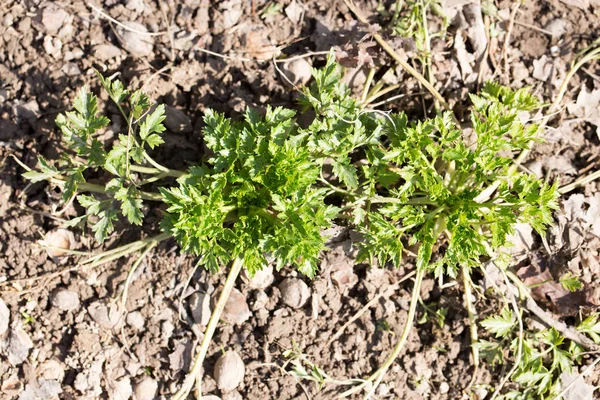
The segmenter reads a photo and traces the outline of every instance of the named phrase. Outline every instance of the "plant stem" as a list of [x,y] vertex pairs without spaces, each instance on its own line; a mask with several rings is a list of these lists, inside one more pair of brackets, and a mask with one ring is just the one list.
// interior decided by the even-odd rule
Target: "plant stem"
[[419,298],[420,298],[420,290],[423,278],[425,275],[426,271],[424,268],[418,270],[415,279],[410,306],[408,313],[407,320],[402,331],[399,341],[396,344],[390,355],[376,372],[368,378],[368,381],[375,381],[370,390],[365,397],[367,399],[371,397],[387,371],[396,359],[404,347],[405,345],[413,325]]
[[[77,185],[79,190],[88,192],[99,193],[107,194],[105,187],[101,185],[84,182]],[[140,191],[140,197],[145,200],[154,201],[162,201],[162,197],[161,193]],[[58,175],[47,180],[62,187],[63,187],[67,178],[61,175]]]
[[164,176],[174,177],[177,178],[186,175],[186,173],[182,171],[167,169],[167,171],[161,169],[141,166],[139,165],[131,165],[130,168],[131,171],[147,174],[161,174]]
[[600,170],[598,170],[568,185],[563,186],[558,189],[558,191],[561,195],[567,193],[585,185],[599,178],[600,178]]
[[171,237],[170,233],[162,233],[158,235],[150,238],[141,240],[100,253],[90,257],[80,264],[84,265],[88,264],[92,267],[94,267],[122,257],[140,250],[149,244],[156,244]]
[[364,85],[362,97],[361,98],[361,102],[366,105],[366,101],[373,78],[376,72],[376,68],[370,68],[366,81]]
[[478,334],[476,322],[476,310],[472,300],[472,291],[469,271],[467,266],[461,266],[464,290],[465,302],[469,320],[471,344],[471,350],[472,352],[474,369],[472,378],[467,388],[471,388],[477,379],[477,374],[479,367],[479,353],[478,349],[475,345],[478,340]]
[[[194,360],[193,366],[189,373],[184,380],[182,386],[172,398],[172,400],[185,400],[193,387],[196,380],[200,381],[200,374],[202,370],[203,363],[208,351],[208,349],[224,308],[238,276],[243,266],[243,259],[239,257],[235,259],[227,276],[223,289],[220,294],[216,305],[212,313],[206,329],[201,343],[199,352],[196,356]],[[200,383],[198,383],[199,391],[200,393]]]

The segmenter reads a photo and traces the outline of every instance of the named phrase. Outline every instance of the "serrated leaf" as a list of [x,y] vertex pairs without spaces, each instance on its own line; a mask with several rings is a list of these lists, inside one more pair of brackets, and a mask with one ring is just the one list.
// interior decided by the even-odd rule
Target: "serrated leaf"
[[161,133],[166,129],[162,123],[166,117],[165,112],[165,108],[163,104],[159,104],[154,111],[146,116],[143,123],[140,126],[139,134],[141,139],[146,142],[147,137],[152,133]]
[[339,160],[333,160],[332,165],[334,175],[340,179],[348,188],[353,189],[358,188],[358,179],[356,169],[354,166],[350,165],[348,159],[343,159]]
[[115,192],[115,198],[121,202],[121,210],[123,215],[127,218],[130,223],[137,225],[141,225],[143,220],[143,214],[141,210],[143,203],[139,197],[139,193],[135,187],[131,187],[127,188],[123,187]]
[[485,329],[494,334],[498,338],[504,338],[508,336],[516,324],[516,320],[511,310],[504,308],[500,315],[495,315],[487,318],[480,323]]
[[159,135],[155,134],[150,134],[146,139],[145,143],[147,143],[150,147],[152,149],[164,143],[164,140]]
[[579,279],[578,277],[573,275],[573,274],[569,272],[565,274],[560,278],[560,282],[564,289],[565,289],[571,292],[575,292],[583,288],[583,284]]

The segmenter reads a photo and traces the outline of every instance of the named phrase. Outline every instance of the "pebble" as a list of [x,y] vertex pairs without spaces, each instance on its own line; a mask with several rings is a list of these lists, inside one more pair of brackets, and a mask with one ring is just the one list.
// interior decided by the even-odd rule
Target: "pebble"
[[282,69],[287,77],[291,81],[295,84],[300,84],[305,85],[311,78],[311,66],[309,62],[304,58],[300,58],[283,64]]
[[193,318],[196,323],[202,326],[207,325],[211,315],[210,298],[208,294],[200,292],[195,292],[190,295],[189,302],[190,310]]
[[446,382],[441,382],[439,386],[439,392],[440,394],[444,394],[448,393],[450,388],[448,383]]
[[170,320],[167,320],[163,322],[161,327],[161,331],[163,338],[168,339],[171,337],[174,331],[174,326]]
[[10,319],[10,311],[2,299],[0,299],[0,336],[3,336],[8,330]]
[[138,32],[131,31],[122,27],[117,27],[117,31],[122,41],[124,48],[137,56],[147,56],[152,55],[154,43],[154,37],[139,32],[148,32],[147,28],[143,25],[137,22],[131,21],[126,21],[122,24]]
[[21,122],[25,120],[31,123],[35,122],[41,115],[39,105],[35,99],[31,99],[26,103],[16,104],[13,108],[13,113]]
[[134,398],[137,400],[153,400],[155,396],[158,389],[158,385],[157,381],[147,376],[135,384],[134,391]]
[[109,399],[118,400],[126,400],[130,399],[133,393],[131,382],[129,377],[125,377],[121,379],[114,381],[111,385],[107,385],[107,389],[109,397]]
[[567,22],[559,18],[552,20],[548,22],[544,28],[546,30],[550,32],[553,38],[558,38],[562,36],[563,36],[566,31],[567,27]]
[[77,293],[66,289],[58,289],[55,293],[52,299],[52,305],[63,311],[71,311],[76,309],[80,307],[80,301],[79,297]]
[[65,374],[63,364],[55,359],[49,359],[42,364],[38,367],[37,372],[38,376],[48,380],[52,380],[62,382],[64,378]]
[[33,384],[29,383],[27,384],[24,392],[19,395],[19,400],[53,400],[58,398],[58,395],[62,393],[62,391],[60,383],[54,380],[39,379]]
[[52,34],[56,34],[62,26],[65,21],[69,15],[65,10],[59,7],[49,6],[44,9],[42,13],[41,21],[43,26],[47,33]]
[[11,330],[9,336],[7,349],[8,357],[8,361],[14,366],[20,365],[27,359],[30,349],[33,348],[33,343],[30,338],[28,334],[19,326],[18,328]]
[[310,290],[304,281],[294,278],[288,278],[282,282],[279,286],[281,293],[282,299],[285,304],[290,307],[296,309],[305,305],[311,294]]
[[201,400],[220,400],[222,399],[217,396],[213,395],[206,395],[208,396],[203,396],[202,395]]
[[121,50],[117,47],[111,44],[98,44],[93,49],[93,53],[96,58],[103,61],[107,61],[118,57],[122,54]]
[[222,315],[222,319],[227,322],[234,325],[241,324],[250,318],[252,314],[250,310],[245,296],[237,289],[233,288],[227,301],[224,308]]
[[251,289],[260,290],[264,290],[272,284],[274,280],[274,275],[273,271],[274,269],[272,265],[268,265],[262,269],[255,272],[254,276],[250,277],[246,269],[245,274],[248,279],[248,285]]
[[241,0],[227,0],[229,1],[224,1],[218,6],[222,11],[224,29],[228,29],[236,25],[243,13],[242,9]]
[[224,392],[232,391],[237,388],[244,378],[245,372],[245,366],[240,356],[234,351],[231,350],[226,352],[219,358],[215,364],[213,376],[219,389]]
[[165,111],[166,115],[165,122],[166,127],[173,133],[188,133],[192,131],[192,125],[191,120],[183,111],[169,106],[165,106]]
[[112,329],[116,326],[119,321],[119,314],[115,306],[111,307],[110,311],[106,305],[99,301],[98,301],[91,304],[87,309],[90,315],[95,322],[103,328],[108,330]]
[[63,250],[69,250],[73,248],[75,243],[74,236],[72,232],[66,229],[59,228],[50,231],[46,234],[42,244],[48,246],[47,251],[48,255],[53,258],[62,256],[68,254]]
[[135,312],[130,312],[127,316],[126,320],[127,324],[137,331],[141,331],[144,327],[145,323],[145,319],[144,318],[140,312],[134,311]]
[[46,35],[43,41],[43,45],[45,52],[55,58],[59,58],[61,55],[62,46],[63,46],[62,42],[59,38]]

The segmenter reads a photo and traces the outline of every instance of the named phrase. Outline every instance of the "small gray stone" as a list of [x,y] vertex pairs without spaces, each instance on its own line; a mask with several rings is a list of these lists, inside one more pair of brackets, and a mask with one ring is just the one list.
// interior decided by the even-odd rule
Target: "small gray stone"
[[231,350],[226,352],[219,358],[215,364],[213,376],[219,389],[224,392],[232,391],[237,388],[244,378],[245,372],[245,366],[240,356],[234,351]]
[[309,298],[311,294],[310,290],[304,281],[294,278],[288,278],[282,282],[279,286],[283,302],[288,306],[295,309],[300,308],[306,303]]
[[303,58],[301,58],[283,64],[282,68],[285,74],[289,80],[295,84],[306,84],[311,78],[311,66],[307,60]]
[[165,122],[166,127],[171,131],[175,133],[188,133],[192,131],[192,126],[191,119],[182,111],[172,107],[166,105],[165,111],[166,115]]
[[562,19],[558,18],[552,20],[548,22],[544,28],[546,30],[550,32],[553,38],[559,38],[564,35],[567,29],[567,22]]
[[41,20],[43,26],[47,33],[52,34],[56,34],[62,26],[69,15],[65,10],[56,6],[51,5],[47,7],[42,11],[42,15]]
[[198,292],[194,292],[190,297],[189,303],[192,316],[195,322],[203,326],[207,325],[211,315],[210,298],[209,294]]
[[33,347],[33,343],[26,332],[20,327],[19,327],[10,331],[9,336],[7,349],[8,357],[9,362],[14,366],[20,365],[28,358],[29,350]]
[[113,382],[107,386],[109,399],[116,400],[126,400],[130,399],[133,393],[131,382],[129,377],[125,377],[121,379]]
[[127,324],[131,326],[134,330],[140,331],[144,328],[145,322],[144,318],[140,312],[130,312],[127,316],[126,320]]
[[104,44],[99,44],[93,47],[93,52],[94,56],[100,60],[107,61],[118,57],[122,55],[122,51],[117,47],[111,44],[108,43]]
[[115,328],[119,321],[119,314],[117,310],[115,304],[109,309],[106,305],[99,301],[93,303],[88,307],[88,311],[93,320],[101,327],[108,330]]
[[147,376],[135,384],[134,391],[134,398],[137,400],[153,400],[155,396],[158,389],[158,385],[157,381]]
[[117,31],[121,39],[124,48],[137,56],[149,56],[153,53],[154,40],[153,36],[144,33],[149,33],[146,27],[138,22],[130,21],[126,21],[122,24],[131,29],[126,29],[121,27],[117,27]]
[[38,376],[47,380],[52,380],[60,382],[64,379],[64,374],[65,376],[63,364],[55,359],[49,359],[42,364],[37,368],[37,372]]
[[24,392],[20,393],[19,400],[54,400],[58,398],[58,395],[62,393],[61,384],[55,380],[37,379],[37,383],[33,384],[28,383]]
[[222,319],[234,325],[238,325],[241,324],[250,318],[252,314],[250,310],[245,296],[237,289],[233,288],[225,305],[222,315]]
[[272,265],[268,265],[262,269],[255,272],[254,276],[250,278],[246,271],[245,273],[249,279],[248,286],[253,289],[265,289],[271,285],[274,280],[273,267]]
[[52,299],[52,305],[63,311],[71,311],[80,308],[80,302],[78,294],[75,292],[64,289],[58,289],[55,293]]
[[27,121],[31,123],[36,121],[41,115],[38,103],[35,99],[31,99],[26,103],[16,104],[13,108],[13,112],[20,121]]
[[133,395],[136,400],[152,400],[156,394],[156,392],[158,389],[158,382],[148,376],[147,376],[135,384],[133,391]]
[[2,299],[0,299],[0,336],[3,336],[8,330],[10,319],[10,311]]

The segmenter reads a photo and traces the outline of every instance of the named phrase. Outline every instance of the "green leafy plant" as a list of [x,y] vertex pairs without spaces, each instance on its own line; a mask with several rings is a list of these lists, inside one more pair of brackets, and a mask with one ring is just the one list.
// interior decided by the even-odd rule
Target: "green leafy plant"
[[[506,357],[494,341],[477,341],[473,308],[470,299],[473,271],[481,267],[483,259],[502,260],[502,251],[517,222],[527,222],[540,234],[552,221],[552,213],[557,207],[557,187],[514,169],[513,153],[529,150],[538,139],[538,125],[523,119],[522,114],[539,108],[539,102],[526,89],[514,90],[488,82],[479,95],[472,95],[471,129],[463,129],[448,111],[430,119],[413,122],[403,113],[389,114],[365,109],[362,102],[354,99],[341,81],[341,71],[332,55],[323,69],[313,71],[314,82],[304,89],[300,106],[316,115],[309,125],[301,128],[292,109],[266,107],[265,116],[250,108],[238,122],[210,110],[205,113],[203,135],[209,153],[185,171],[175,171],[156,162],[151,154],[163,141],[165,112],[162,105],[152,106],[148,97],[139,91],[129,92],[121,82],[100,77],[103,86],[127,123],[127,130],[108,146],[97,138],[109,121],[98,113],[97,97],[82,88],[75,101],[75,110],[56,118],[66,145],[73,151],[54,165],[40,157],[38,171],[29,170],[24,176],[33,181],[49,180],[61,186],[66,203],[75,198],[86,210],[86,214],[71,221],[69,225],[89,223],[98,242],[120,228],[121,218],[136,226],[143,222],[145,203],[153,200],[167,205],[160,226],[162,235],[97,256],[92,262],[108,261],[135,251],[147,250],[161,240],[173,237],[185,252],[197,255],[200,264],[215,273],[231,261],[226,282],[210,319],[198,356],[176,399],[184,399],[197,378],[227,297],[242,267],[252,274],[262,268],[272,259],[278,269],[291,265],[310,278],[316,275],[319,255],[328,239],[321,234],[335,219],[346,222],[360,233],[358,261],[401,266],[407,246],[416,246],[416,274],[407,323],[399,335],[397,344],[381,367],[367,379],[343,381],[355,385],[346,395],[369,386],[371,395],[403,347],[415,319],[422,281],[429,273],[440,281],[462,279],[475,347],[493,363],[501,363]],[[549,392],[555,377],[576,355],[552,330],[536,334],[543,344],[538,356],[524,339],[524,365],[515,376],[515,382],[540,394]],[[501,341],[509,341],[515,329],[515,313],[507,309],[481,323]],[[307,360],[291,363],[297,375],[322,383],[329,379],[321,369],[302,370]],[[439,325],[443,325],[447,310],[429,310]],[[552,380],[528,378],[530,371],[543,371]],[[87,182],[86,176],[95,176],[107,183],[101,185]],[[594,332],[595,323],[587,322],[584,328]],[[571,277],[563,281],[572,288],[576,286]],[[545,362],[548,355],[559,361]]]

